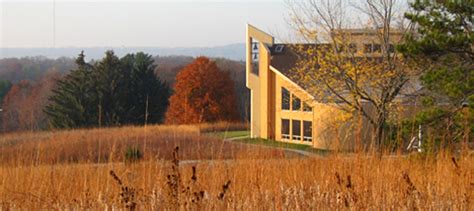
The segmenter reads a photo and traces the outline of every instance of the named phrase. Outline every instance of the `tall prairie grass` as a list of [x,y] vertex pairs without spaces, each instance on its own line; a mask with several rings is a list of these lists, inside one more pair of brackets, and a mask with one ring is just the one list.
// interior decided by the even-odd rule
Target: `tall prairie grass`
[[126,150],[130,148],[137,149],[143,154],[142,160],[146,161],[163,159],[168,160],[172,158],[172,151],[175,146],[180,146],[184,160],[240,159],[269,158],[276,157],[280,158],[298,156],[294,153],[286,152],[281,150],[265,148],[226,142],[216,137],[202,135],[203,129],[207,131],[218,131],[224,123],[219,123],[215,126],[205,125],[171,126],[157,126],[137,127],[130,126],[117,128],[89,129],[49,132],[27,133],[13,133],[0,136],[0,165],[4,166],[57,164],[78,163],[102,163],[121,162],[125,160]]
[[[439,209],[472,210],[474,203],[474,156],[461,157],[442,152],[432,157],[412,156],[372,156],[364,154],[334,154],[324,157],[306,157],[290,156],[279,150],[230,143],[202,134],[198,126],[147,126],[147,128],[137,127],[9,134],[0,136],[0,209],[133,209],[146,210],[150,209],[247,210],[251,210],[366,209]],[[127,144],[136,144],[143,149],[145,158],[141,162],[124,163],[120,155]],[[72,153],[77,160],[70,159]]]
[[236,122],[218,122],[216,123],[205,123],[197,125],[196,125],[202,133],[203,132],[209,132],[228,131],[247,130],[249,129],[249,127],[248,123]]

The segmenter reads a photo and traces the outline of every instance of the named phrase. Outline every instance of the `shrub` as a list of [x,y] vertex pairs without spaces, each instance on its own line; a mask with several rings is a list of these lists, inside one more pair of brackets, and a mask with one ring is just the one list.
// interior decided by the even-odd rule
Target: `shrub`
[[142,156],[143,157],[142,153],[138,147],[128,147],[125,152],[125,154],[124,158],[126,163],[135,162],[141,160]]

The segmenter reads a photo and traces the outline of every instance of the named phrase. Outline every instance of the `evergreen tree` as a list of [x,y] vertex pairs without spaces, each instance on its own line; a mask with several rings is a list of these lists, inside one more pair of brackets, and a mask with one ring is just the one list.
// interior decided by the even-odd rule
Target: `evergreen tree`
[[155,67],[150,56],[143,53],[133,54],[129,54],[120,59],[111,51],[107,51],[105,57],[101,60],[93,65],[89,64],[84,61],[84,53],[80,54],[76,61],[78,68],[72,72],[63,79],[59,81],[57,86],[53,91],[53,95],[50,99],[50,104],[46,107],[45,111],[50,118],[51,125],[56,128],[70,128],[104,126],[111,126],[127,124],[143,124],[145,121],[145,115],[148,111],[148,123],[156,123],[163,119],[163,114],[168,104],[169,89],[167,85],[163,83],[155,76],[153,71]]
[[410,5],[414,12],[405,15],[414,25],[417,31],[411,35],[407,36],[403,45],[398,46],[399,50],[406,56],[413,59],[419,66],[425,69],[424,73],[421,78],[424,87],[428,89],[428,95],[424,100],[426,108],[419,115],[418,121],[423,124],[444,129],[442,136],[449,141],[467,137],[465,127],[470,127],[471,133],[474,132],[474,118],[473,114],[474,102],[474,65],[473,61],[474,55],[473,49],[474,43],[474,38],[472,30],[474,14],[474,1],[470,0],[429,1],[425,0],[417,0]]
[[97,108],[100,116],[100,124],[105,126],[114,125],[118,125],[122,122],[120,118],[124,111],[124,91],[127,78],[123,71],[120,59],[115,55],[113,51],[107,51],[103,59],[94,65],[93,78],[95,83],[96,93],[99,103]]
[[94,86],[92,72],[93,67],[85,62],[84,59],[85,55],[81,52],[76,60],[76,63],[78,67],[76,70],[72,70],[66,77],[58,81],[57,87],[53,91],[53,95],[50,99],[50,104],[45,108],[45,112],[49,117],[51,126],[55,128],[72,128],[93,126],[97,125],[97,118],[98,114],[96,109],[93,107],[97,105],[97,99],[94,90]]
[[125,107],[126,108],[125,115],[125,121],[128,123],[139,124],[144,123],[145,119],[149,123],[156,123],[163,120],[164,113],[168,105],[168,99],[170,95],[169,86],[156,77],[154,71],[157,65],[153,65],[154,61],[151,56],[141,52],[135,54],[129,54],[121,59],[124,71],[127,76],[125,93],[126,98]]

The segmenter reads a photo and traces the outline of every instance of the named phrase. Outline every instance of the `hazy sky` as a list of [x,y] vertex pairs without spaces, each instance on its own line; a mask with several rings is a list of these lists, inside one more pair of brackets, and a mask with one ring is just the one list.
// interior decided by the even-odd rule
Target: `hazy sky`
[[[252,1],[222,0],[218,1],[204,0],[185,1],[181,0],[131,1],[112,1],[108,0],[96,1],[78,1],[57,0],[53,8],[53,0],[43,1],[11,1],[0,0],[1,13],[0,38],[0,47],[65,47],[84,47],[107,46],[142,47],[197,47],[206,46],[210,47],[245,42],[245,23],[251,23],[273,34],[288,34],[288,27],[286,20],[288,13],[284,0],[260,0]],[[55,24],[55,37],[53,30]]]

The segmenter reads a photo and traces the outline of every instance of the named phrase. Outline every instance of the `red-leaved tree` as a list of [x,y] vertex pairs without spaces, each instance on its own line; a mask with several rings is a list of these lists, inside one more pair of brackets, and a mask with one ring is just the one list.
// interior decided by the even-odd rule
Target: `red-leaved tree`
[[176,77],[176,82],[174,88],[174,93],[170,99],[170,104],[166,116],[166,123],[171,124],[190,124],[221,121],[234,121],[238,119],[236,101],[234,90],[234,86],[233,82],[230,78],[229,73],[221,70],[217,67],[215,62],[211,61],[205,57],[198,57],[193,62],[182,69]]
[[43,76],[43,78],[35,82],[24,80],[16,84],[14,84],[5,97],[3,101],[1,116],[2,120],[2,127],[0,130],[6,132],[10,131],[33,130],[45,129],[48,127],[46,116],[43,111],[43,110],[48,103],[48,99],[51,94],[52,87],[53,87],[60,76],[57,72],[50,71]]

